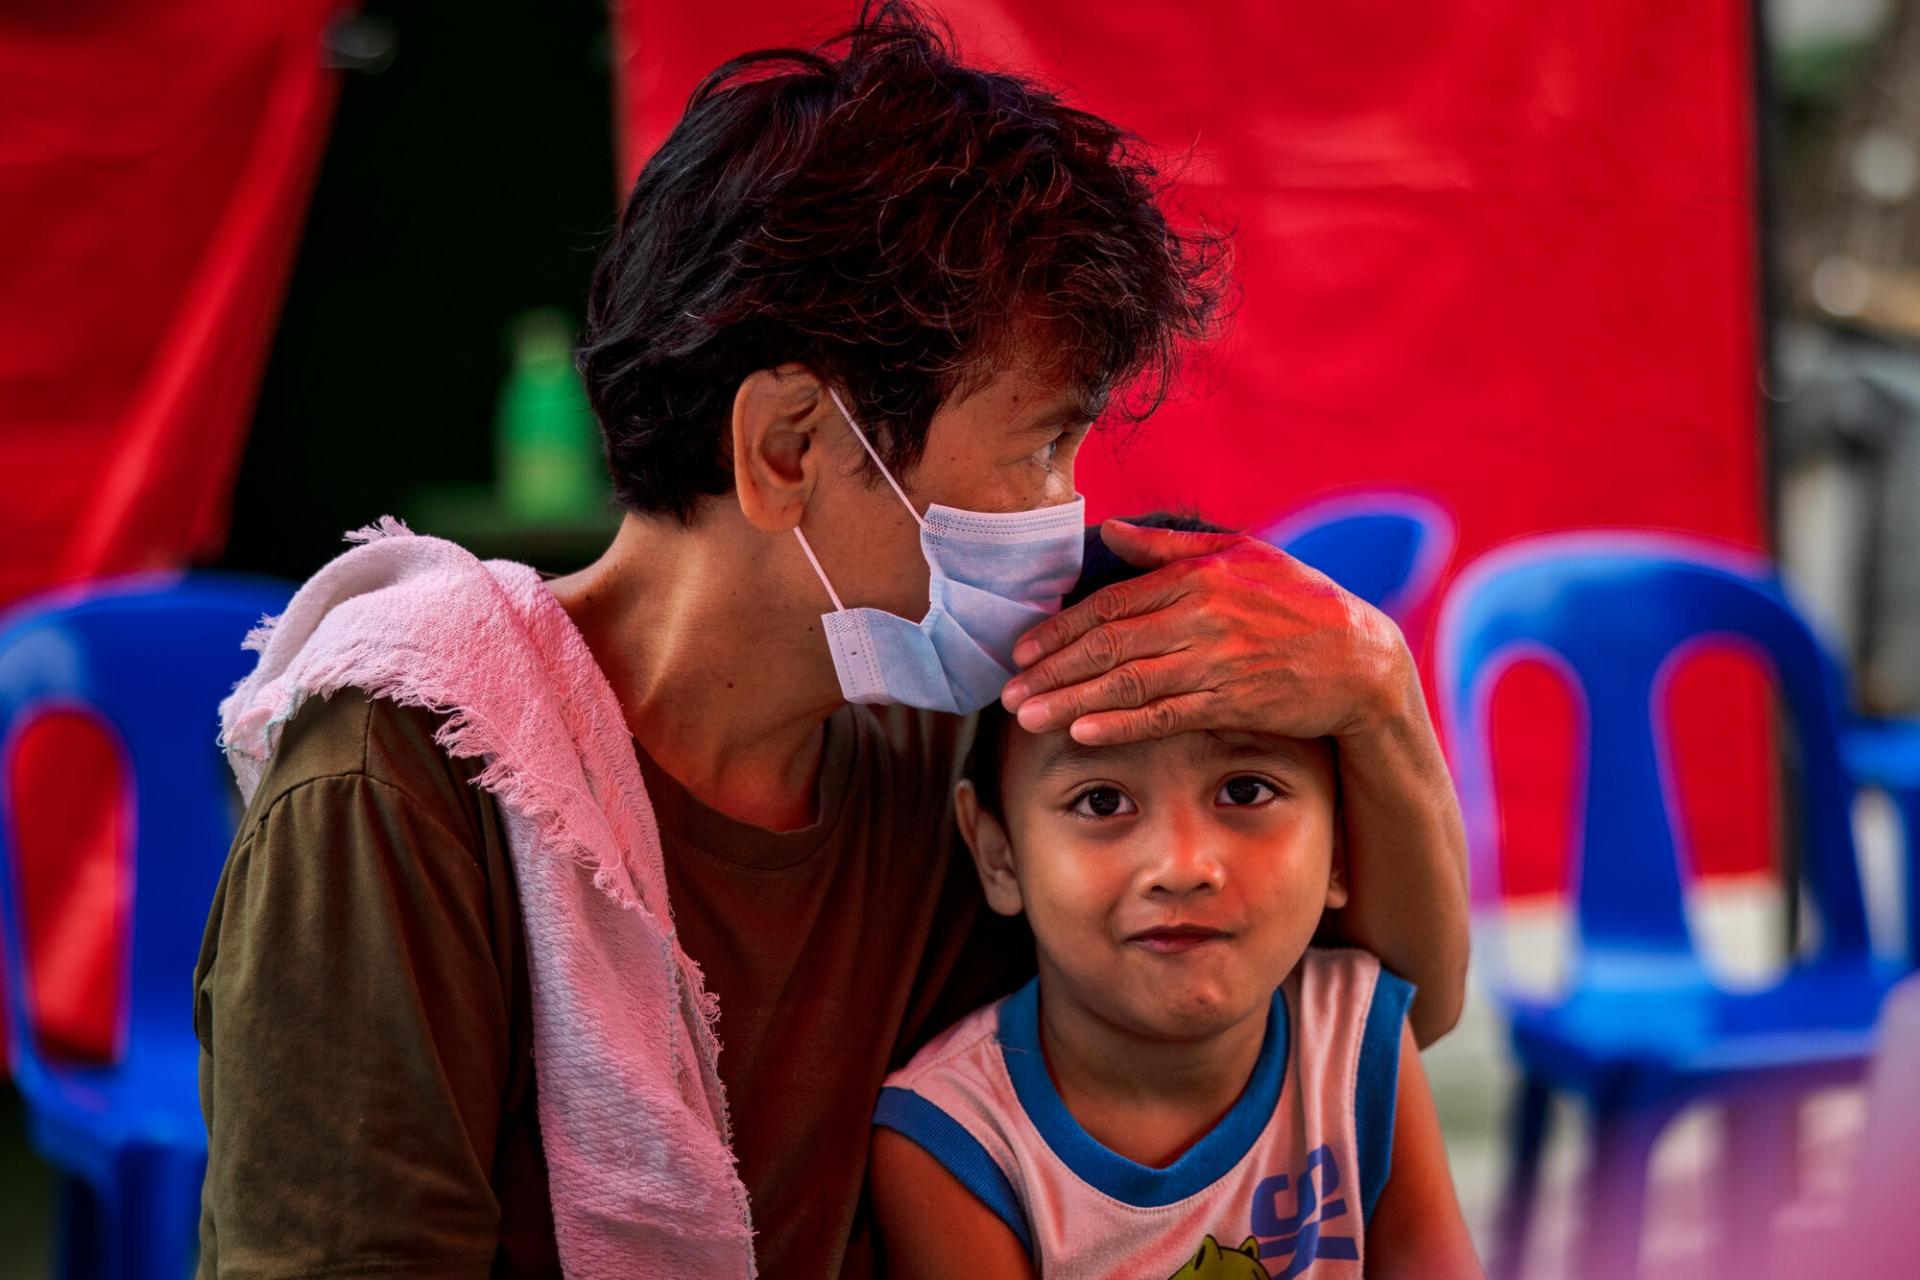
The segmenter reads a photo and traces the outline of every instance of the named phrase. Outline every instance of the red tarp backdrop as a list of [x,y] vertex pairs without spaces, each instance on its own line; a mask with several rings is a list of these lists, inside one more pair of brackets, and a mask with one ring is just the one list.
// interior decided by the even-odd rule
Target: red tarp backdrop
[[[1327,492],[1385,487],[1431,496],[1458,521],[1458,548],[1439,585],[1486,547],[1539,531],[1597,525],[1656,526],[1754,546],[1761,541],[1748,6],[1741,0],[1558,6],[1503,0],[1396,2],[1025,0],[1019,7],[956,0],[943,6],[973,58],[1033,71],[1186,160],[1180,202],[1236,226],[1241,308],[1197,395],[1171,404],[1125,450],[1089,449],[1081,481],[1096,516],[1191,503],[1216,520],[1257,527]],[[319,51],[332,0],[61,3],[27,0],[0,23],[0,540],[0,602],[57,580],[180,561],[218,548],[238,452],[335,92]],[[744,48],[821,37],[852,17],[852,0],[738,0],[724,14],[670,0],[615,0],[627,177],[673,123],[701,74]],[[1710,661],[1675,682],[1677,754],[1695,865],[1711,873],[1753,870],[1768,857],[1767,724],[1749,672]],[[1501,694],[1496,719],[1502,782],[1531,799],[1509,812],[1510,893],[1558,886],[1570,796],[1567,698],[1535,673],[1520,673]],[[104,1017],[61,1024],[74,1043],[109,1042],[111,1007],[82,979],[47,997]],[[34,749],[9,765],[21,790],[54,785],[18,769],[59,769],[72,752]],[[77,879],[30,895],[50,911],[81,893]],[[126,838],[95,823],[74,835],[81,842]]]
[[[1310,498],[1347,488],[1408,490],[1435,498],[1458,522],[1458,548],[1439,589],[1475,554],[1517,536],[1583,526],[1654,526],[1757,547],[1763,538],[1757,368],[1751,36],[1746,0],[1548,6],[1517,0],[1216,1],[1202,6],[1153,0],[953,0],[940,6],[975,60],[1034,73],[1186,161],[1181,201],[1236,226],[1241,309],[1194,397],[1169,405],[1125,448],[1083,451],[1080,484],[1096,517],[1191,503],[1216,521],[1257,528]],[[1675,682],[1677,763],[1695,867],[1711,873],[1758,870],[1769,856],[1768,727],[1753,670],[1713,657]],[[845,25],[855,7],[844,0],[740,0],[722,21],[675,0],[622,0],[616,20],[628,178],[671,127],[702,74],[744,47],[807,42]],[[1507,811],[1508,893],[1546,892],[1561,885],[1570,796],[1571,704],[1551,684],[1524,670],[1496,698],[1496,752]]]
[[324,26],[346,7],[337,0],[192,0],[158,5],[131,0],[75,5],[54,0],[25,0],[0,16],[0,396],[0,604],[54,582],[182,562],[223,548],[229,493],[330,115],[337,77],[322,68]]
[[[185,562],[223,548],[231,486],[329,121],[337,77],[322,66],[325,24],[348,7],[339,0],[176,0],[172,2],[19,0],[0,9],[0,549],[0,606],[54,583]],[[119,803],[124,783],[111,744],[93,722],[55,714],[10,742],[0,780],[20,802],[12,835],[21,854],[37,1026],[57,1047],[99,1057],[114,1049],[125,958],[126,851],[134,837]]]

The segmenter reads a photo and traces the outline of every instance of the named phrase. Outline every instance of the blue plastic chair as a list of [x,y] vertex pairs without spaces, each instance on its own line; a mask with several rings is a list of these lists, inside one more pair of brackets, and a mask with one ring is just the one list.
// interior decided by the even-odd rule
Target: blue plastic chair
[[[1752,1229],[1774,1206],[1791,1123],[1779,1100],[1816,1084],[1857,1076],[1872,1049],[1877,1011],[1895,974],[1871,954],[1849,815],[1850,788],[1838,747],[1844,704],[1842,675],[1762,562],[1676,538],[1561,534],[1531,539],[1485,556],[1457,580],[1439,622],[1440,694],[1468,831],[1477,896],[1498,894],[1499,828],[1488,743],[1488,700],[1500,673],[1517,658],[1543,658],[1567,675],[1584,704],[1586,787],[1574,865],[1578,949],[1569,986],[1557,999],[1528,998],[1511,988],[1494,992],[1511,1019],[1512,1046],[1522,1073],[1509,1181],[1494,1264],[1511,1276],[1524,1250],[1552,1091],[1574,1094],[1590,1111],[1595,1139],[1583,1260],[1589,1277],[1631,1276],[1637,1262],[1648,1158],[1661,1126],[1689,1102],[1731,1099],[1726,1194],[1747,1228],[1728,1231],[1730,1249],[1763,1248],[1764,1234]],[[1696,951],[1683,908],[1683,865],[1669,780],[1652,710],[1662,683],[1688,648],[1705,639],[1730,640],[1762,655],[1777,681],[1796,745],[1802,793],[1803,874],[1820,924],[1817,943],[1766,990],[1733,993],[1717,985]]]
[[1855,786],[1881,789],[1893,803],[1898,816],[1905,851],[1903,921],[1905,932],[1905,962],[1909,968],[1920,970],[1920,721],[1858,716],[1843,731],[1842,753]]
[[213,893],[233,835],[233,784],[216,747],[217,705],[255,661],[239,644],[249,628],[286,605],[292,586],[260,579],[175,574],[121,580],[40,598],[0,617],[0,765],[11,758],[17,735],[42,711],[73,708],[99,717],[118,736],[130,780],[134,838],[124,1053],[110,1066],[80,1065],[51,1060],[40,1052],[30,1021],[28,960],[22,938],[14,816],[33,797],[0,794],[0,940],[4,940],[12,1075],[27,1104],[30,1136],[38,1151],[63,1174],[59,1251],[64,1275],[179,1279],[191,1270],[207,1141],[198,1103],[191,978]]
[[1453,522],[1444,509],[1428,499],[1408,494],[1370,492],[1344,495],[1317,502],[1292,513],[1262,532],[1261,537],[1322,573],[1404,625],[1410,616],[1429,596],[1450,555],[1453,543]]

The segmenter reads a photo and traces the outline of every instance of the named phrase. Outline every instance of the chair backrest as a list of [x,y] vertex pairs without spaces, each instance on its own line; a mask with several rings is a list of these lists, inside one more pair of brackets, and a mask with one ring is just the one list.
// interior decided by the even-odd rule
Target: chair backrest
[[[120,579],[57,592],[21,604],[0,618],[0,779],[21,732],[43,711],[79,710],[101,719],[119,740],[130,782],[133,843],[125,1060],[169,1040],[192,1036],[190,979],[214,889],[232,837],[233,782],[217,751],[217,704],[256,661],[240,644],[249,629],[287,603],[293,586],[265,579],[206,574],[169,574]],[[10,1039],[15,1056],[36,1054],[28,1023],[29,976],[21,926],[15,815],[35,797],[8,795],[0,785],[0,928],[9,987]]]
[[1685,917],[1676,799],[1659,724],[1663,686],[1689,651],[1704,642],[1733,642],[1764,660],[1782,696],[1800,765],[1803,871],[1822,927],[1810,962],[1867,962],[1869,940],[1837,739],[1846,697],[1842,674],[1762,559],[1667,535],[1565,534],[1527,539],[1487,554],[1460,575],[1450,592],[1439,623],[1439,693],[1469,838],[1476,895],[1484,903],[1498,893],[1500,845],[1488,726],[1490,695],[1501,673],[1518,659],[1541,658],[1564,674],[1583,706],[1585,785],[1575,865],[1575,911],[1580,945],[1576,985],[1634,985],[1686,976],[1706,980]]
[[1442,507],[1423,497],[1393,493],[1358,493],[1323,500],[1296,511],[1269,527],[1261,536],[1404,624],[1409,614],[1427,599],[1452,550],[1453,522]]

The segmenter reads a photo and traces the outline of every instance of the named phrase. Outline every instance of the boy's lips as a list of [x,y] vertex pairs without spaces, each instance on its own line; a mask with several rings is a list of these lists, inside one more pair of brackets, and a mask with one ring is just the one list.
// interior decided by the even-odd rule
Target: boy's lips
[[1224,931],[1206,926],[1191,924],[1178,924],[1153,927],[1127,936],[1125,942],[1157,954],[1179,954],[1207,944],[1224,940],[1230,936]]

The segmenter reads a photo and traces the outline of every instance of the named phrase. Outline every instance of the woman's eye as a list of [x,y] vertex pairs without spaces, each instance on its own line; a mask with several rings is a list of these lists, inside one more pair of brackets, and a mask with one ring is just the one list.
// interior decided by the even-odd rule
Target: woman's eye
[[1105,818],[1136,811],[1133,802],[1125,794],[1114,788],[1096,787],[1080,794],[1071,805],[1072,811],[1083,816]]
[[1277,797],[1279,793],[1271,784],[1258,778],[1242,776],[1230,779],[1222,785],[1215,802],[1231,806],[1248,806],[1260,804]]
[[1077,447],[1079,440],[1090,428],[1090,423],[1088,426],[1076,427],[1061,431],[1035,455],[1042,465],[1051,467],[1062,451]]

